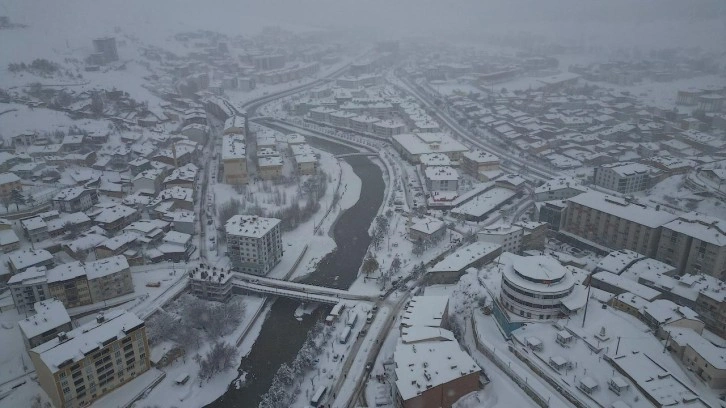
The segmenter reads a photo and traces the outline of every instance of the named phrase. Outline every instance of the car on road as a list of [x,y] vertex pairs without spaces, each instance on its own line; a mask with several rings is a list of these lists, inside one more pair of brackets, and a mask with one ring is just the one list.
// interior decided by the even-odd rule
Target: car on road
[[371,371],[373,367],[373,362],[368,362],[365,366],[365,371]]

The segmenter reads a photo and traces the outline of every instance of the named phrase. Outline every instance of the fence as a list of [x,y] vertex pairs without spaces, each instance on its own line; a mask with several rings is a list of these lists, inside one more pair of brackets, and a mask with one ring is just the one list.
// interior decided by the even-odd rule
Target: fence
[[498,357],[494,351],[495,350],[490,349],[488,344],[482,342],[478,334],[477,327],[472,318],[471,322],[475,340],[477,350],[488,358],[500,369],[506,374],[531,398],[542,408],[549,408],[549,401],[541,395],[528,384],[527,380],[522,378],[521,376],[511,369],[511,367]]

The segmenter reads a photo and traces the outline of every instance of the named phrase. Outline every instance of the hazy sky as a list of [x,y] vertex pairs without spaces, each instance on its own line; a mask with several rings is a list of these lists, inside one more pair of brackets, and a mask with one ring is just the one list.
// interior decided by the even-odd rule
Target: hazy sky
[[481,42],[494,35],[529,32],[560,41],[584,41],[612,46],[659,46],[698,45],[723,49],[726,45],[726,0],[124,0],[0,0],[0,13],[29,24],[64,25],[82,30],[85,25],[97,32],[117,25],[123,28],[157,30],[166,33],[203,28],[231,34],[247,34],[278,20],[284,25],[344,29],[357,33],[366,33],[379,39],[420,36]]

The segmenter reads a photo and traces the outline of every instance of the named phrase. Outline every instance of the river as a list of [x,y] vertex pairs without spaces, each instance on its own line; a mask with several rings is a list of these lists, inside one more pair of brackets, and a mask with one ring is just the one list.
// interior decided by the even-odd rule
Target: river
[[[206,407],[213,408],[250,408],[257,407],[262,396],[267,392],[278,369],[284,363],[289,363],[295,358],[313,325],[329,311],[330,307],[320,307],[311,315],[299,322],[292,316],[299,303],[292,299],[279,298],[274,303],[248,356],[242,359],[240,369],[247,373],[246,382],[239,390],[231,386],[225,394]],[[368,230],[383,200],[385,187],[381,169],[365,157],[349,157],[345,159],[362,182],[360,197],[355,205],[342,213],[333,228],[333,235],[337,248],[320,261],[315,271],[302,280],[306,283],[342,289],[346,289],[354,282],[370,242]],[[308,137],[308,142],[314,147],[335,154],[352,153],[354,150],[336,143]]]

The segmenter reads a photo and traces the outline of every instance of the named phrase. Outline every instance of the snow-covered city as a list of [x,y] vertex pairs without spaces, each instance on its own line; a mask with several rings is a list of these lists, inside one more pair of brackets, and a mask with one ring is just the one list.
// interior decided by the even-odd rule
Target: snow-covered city
[[183,408],[350,408],[561,408],[726,408],[726,5],[722,0],[620,0],[593,4],[573,0],[348,2],[220,0],[36,1],[0,0],[0,408]]

